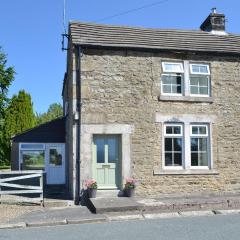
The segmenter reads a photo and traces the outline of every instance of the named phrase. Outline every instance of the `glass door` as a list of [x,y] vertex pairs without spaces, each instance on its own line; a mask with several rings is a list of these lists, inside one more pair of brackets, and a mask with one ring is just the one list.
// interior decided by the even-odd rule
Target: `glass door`
[[46,155],[46,162],[47,162],[46,166],[47,180],[47,184],[65,184],[65,159],[64,144],[56,144],[54,145],[48,145],[46,149],[47,154]]
[[115,189],[119,187],[121,182],[120,165],[120,140],[119,142],[120,137],[117,135],[94,135],[93,140],[93,176],[96,180],[100,189]]

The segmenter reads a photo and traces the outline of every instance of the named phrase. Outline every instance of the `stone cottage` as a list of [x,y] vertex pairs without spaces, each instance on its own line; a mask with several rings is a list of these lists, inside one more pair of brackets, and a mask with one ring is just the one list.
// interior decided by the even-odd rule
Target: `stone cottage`
[[[69,23],[67,62],[67,67],[62,91],[65,115],[63,119],[65,126],[65,139],[64,150],[60,150],[62,145],[56,145],[58,151],[64,155],[59,165],[55,164],[56,169],[63,165],[65,182],[71,196],[76,199],[85,179],[96,178],[100,190],[118,190],[123,188],[126,178],[131,177],[139,180],[140,184],[137,189],[137,194],[150,195],[216,193],[240,193],[240,160],[239,156],[240,134],[240,36],[227,33],[225,29],[225,16],[214,11],[207,17],[198,30],[177,30],[140,28],[83,23],[73,21]],[[27,141],[21,143],[21,135],[14,141],[18,145],[19,161],[24,161],[21,152]],[[62,174],[55,174],[56,180]],[[52,151],[52,155],[56,156],[56,151]],[[53,163],[51,171],[55,171]]]

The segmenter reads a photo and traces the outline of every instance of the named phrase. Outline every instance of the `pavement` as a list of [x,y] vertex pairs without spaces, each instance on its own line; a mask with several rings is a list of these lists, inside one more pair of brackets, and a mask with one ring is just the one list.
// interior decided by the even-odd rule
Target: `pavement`
[[119,221],[140,220],[162,219],[175,218],[197,217],[204,216],[233,215],[240,215],[240,197],[235,195],[236,196],[208,196],[200,197],[156,198],[105,198],[90,199],[97,209],[96,214],[91,213],[86,206],[45,207],[22,215],[8,221],[0,225],[0,229],[13,228],[20,228],[37,227],[63,225],[90,223],[109,222]]
[[52,226],[58,225],[73,224],[84,223],[97,222],[101,222],[106,220],[105,216],[98,214],[92,214],[86,207],[82,206],[74,206],[72,207],[63,207],[45,208],[22,215],[7,222],[6,224],[0,225],[0,229],[3,228],[8,228],[29,227]]

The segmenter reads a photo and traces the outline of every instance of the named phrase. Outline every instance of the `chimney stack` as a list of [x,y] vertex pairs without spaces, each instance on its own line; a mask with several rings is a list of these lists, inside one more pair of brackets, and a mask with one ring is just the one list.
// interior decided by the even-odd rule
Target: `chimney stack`
[[201,23],[200,29],[203,31],[210,32],[214,34],[220,35],[224,35],[228,34],[225,32],[225,24],[226,20],[225,19],[225,15],[217,12],[216,8],[212,8],[212,12],[210,14],[202,24]]

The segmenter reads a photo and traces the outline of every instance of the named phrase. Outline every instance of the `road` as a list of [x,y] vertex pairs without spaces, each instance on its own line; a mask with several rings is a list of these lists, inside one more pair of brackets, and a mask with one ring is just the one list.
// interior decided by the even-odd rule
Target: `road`
[[125,240],[129,239],[134,240],[150,240],[154,239],[161,240],[234,240],[240,240],[240,215],[216,215],[218,216],[198,217],[186,217],[166,219],[132,221],[116,222],[75,225],[68,225],[52,227],[35,228],[4,230],[0,230],[0,240],[60,240],[65,240],[69,239],[74,240],[109,240],[107,239],[116,240]]

